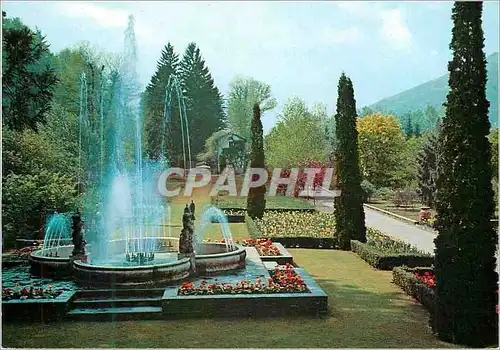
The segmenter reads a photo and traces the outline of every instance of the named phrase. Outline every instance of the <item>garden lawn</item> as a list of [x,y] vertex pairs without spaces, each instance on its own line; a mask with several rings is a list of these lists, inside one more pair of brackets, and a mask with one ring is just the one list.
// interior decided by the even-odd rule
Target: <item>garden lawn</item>
[[414,301],[391,282],[392,275],[390,271],[378,271],[373,269],[351,252],[332,250],[290,249],[296,263],[307,270],[316,280],[329,296],[329,316],[322,319],[317,318],[231,319],[195,319],[156,321],[106,322],[64,322],[48,324],[3,324],[2,343],[5,347],[68,347],[170,348],[189,347],[205,348],[296,347],[350,348],[357,347],[384,348],[388,347],[405,348],[411,347],[420,348],[451,347],[451,345],[437,340],[427,326],[429,315],[418,302]]
[[[272,197],[266,197],[266,209],[314,209],[314,206],[305,200],[301,198],[290,197],[286,196],[274,196]],[[221,208],[246,208],[247,201],[247,197],[235,197],[227,196],[225,197],[214,197],[212,201],[213,204]]]

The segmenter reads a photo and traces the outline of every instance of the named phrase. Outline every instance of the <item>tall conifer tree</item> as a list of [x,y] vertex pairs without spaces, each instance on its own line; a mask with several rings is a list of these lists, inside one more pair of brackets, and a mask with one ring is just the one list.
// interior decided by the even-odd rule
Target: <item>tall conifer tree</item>
[[450,91],[447,96],[446,111],[440,136],[440,154],[438,160],[437,201],[437,227],[439,234],[435,240],[436,248],[435,260],[437,305],[433,325],[440,339],[476,347],[496,344],[498,340],[498,317],[496,313],[498,281],[495,269],[495,254],[498,238],[491,221],[495,209],[491,182],[492,172],[490,163],[491,147],[487,138],[490,127],[488,116],[489,103],[486,99],[486,83],[487,79],[482,24],[482,2],[455,2],[452,14],[453,23],[451,47],[454,55],[448,66]]

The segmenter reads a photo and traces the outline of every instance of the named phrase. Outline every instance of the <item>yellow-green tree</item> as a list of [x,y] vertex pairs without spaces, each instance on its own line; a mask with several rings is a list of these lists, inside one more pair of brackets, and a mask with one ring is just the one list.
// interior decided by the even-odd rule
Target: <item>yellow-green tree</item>
[[360,155],[360,161],[363,178],[378,187],[392,186],[398,183],[397,172],[401,165],[402,152],[404,148],[405,139],[397,120],[395,116],[376,113],[357,119],[358,140]]

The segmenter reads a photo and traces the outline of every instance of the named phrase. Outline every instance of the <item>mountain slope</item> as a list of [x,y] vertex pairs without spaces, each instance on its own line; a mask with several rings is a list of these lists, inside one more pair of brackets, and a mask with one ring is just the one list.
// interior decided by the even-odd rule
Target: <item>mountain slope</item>
[[[381,100],[369,106],[373,110],[383,112],[390,112],[401,116],[409,111],[418,110],[424,110],[428,104],[438,109],[445,101],[448,90],[448,73],[434,80],[422,84],[393,96]],[[487,57],[487,66],[488,78],[486,95],[490,103],[489,115],[492,125],[498,125],[498,74],[499,54],[495,53]]]

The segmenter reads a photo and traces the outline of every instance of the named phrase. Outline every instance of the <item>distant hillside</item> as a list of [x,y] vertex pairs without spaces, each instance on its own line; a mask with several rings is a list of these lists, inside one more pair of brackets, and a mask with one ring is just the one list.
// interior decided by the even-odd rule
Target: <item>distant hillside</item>
[[[368,107],[373,110],[383,112],[391,112],[401,116],[409,111],[418,110],[423,110],[428,105],[438,108],[445,102],[448,91],[448,74],[422,84],[393,96],[384,99]],[[498,74],[499,54],[495,53],[487,57],[487,70],[488,74],[487,89],[487,98],[490,102],[490,122],[494,125],[498,125]]]

